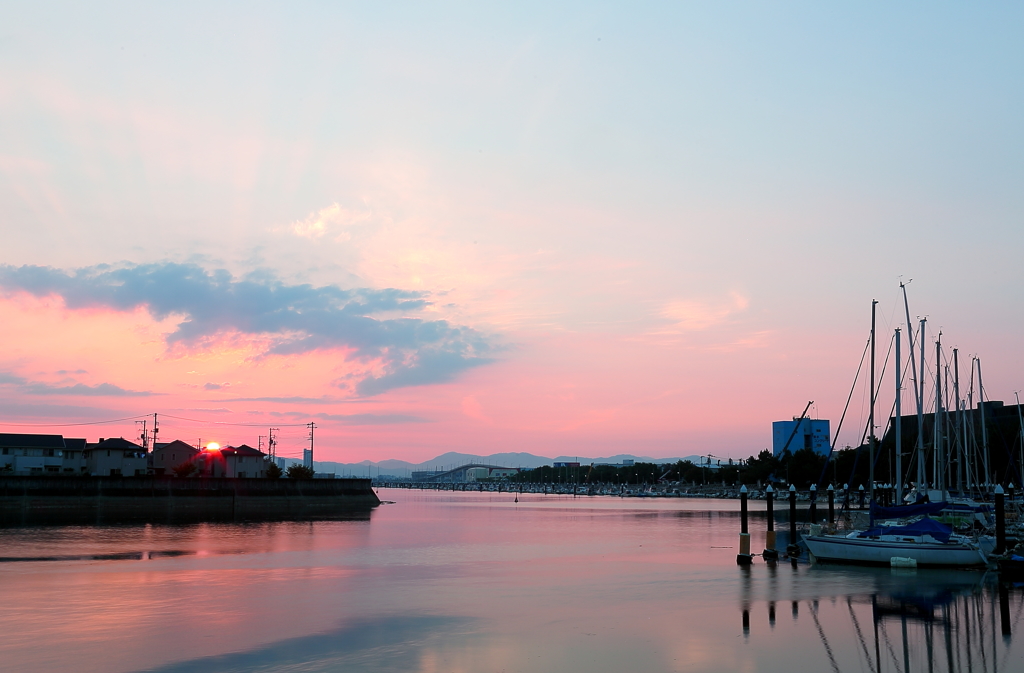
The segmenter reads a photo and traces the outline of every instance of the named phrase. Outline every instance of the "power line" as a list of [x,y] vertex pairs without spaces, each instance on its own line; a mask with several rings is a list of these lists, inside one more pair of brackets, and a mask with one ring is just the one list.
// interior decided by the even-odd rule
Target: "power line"
[[20,423],[0,422],[0,425],[28,427],[60,427],[83,426],[108,424],[127,421],[133,421],[139,419],[147,418],[149,414],[124,418],[90,422],[70,423]]
[[[216,425],[240,426],[245,427],[266,427],[266,423],[237,423],[217,421],[194,419],[164,414],[164,418],[169,418],[191,422]],[[278,426],[283,427],[308,427],[308,423],[284,424],[279,423]]]

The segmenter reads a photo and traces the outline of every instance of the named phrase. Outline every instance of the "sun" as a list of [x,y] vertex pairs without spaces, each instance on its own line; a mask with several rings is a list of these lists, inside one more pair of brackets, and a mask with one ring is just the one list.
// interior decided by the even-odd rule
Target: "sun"
[[208,450],[214,451],[219,450],[220,446],[218,443],[214,442],[209,442],[206,448]]

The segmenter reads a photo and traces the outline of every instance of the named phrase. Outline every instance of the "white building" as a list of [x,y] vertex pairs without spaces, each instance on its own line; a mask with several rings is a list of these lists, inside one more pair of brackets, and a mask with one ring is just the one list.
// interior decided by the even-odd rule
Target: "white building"
[[229,446],[212,449],[208,447],[196,455],[194,460],[199,470],[200,475],[210,477],[247,478],[265,478],[267,463],[265,454],[247,445],[236,447]]
[[145,476],[148,472],[148,464],[146,451],[142,447],[122,438],[102,439],[97,444],[87,444],[83,452],[86,460],[86,472],[93,476]]
[[63,435],[47,435],[0,433],[0,470],[17,475],[58,475],[62,472],[65,445]]
[[149,458],[149,466],[156,475],[173,474],[174,469],[192,461],[200,452],[197,448],[179,440],[166,443],[157,443]]

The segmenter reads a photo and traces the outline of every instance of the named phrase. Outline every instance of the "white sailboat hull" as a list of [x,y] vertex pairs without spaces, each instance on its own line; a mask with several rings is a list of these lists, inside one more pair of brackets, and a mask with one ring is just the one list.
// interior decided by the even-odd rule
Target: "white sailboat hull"
[[839,563],[875,565],[890,565],[892,557],[913,558],[918,566],[933,567],[972,567],[985,566],[987,562],[985,553],[972,543],[960,542],[939,543],[935,542],[908,542],[826,535],[804,537],[808,549],[814,560]]

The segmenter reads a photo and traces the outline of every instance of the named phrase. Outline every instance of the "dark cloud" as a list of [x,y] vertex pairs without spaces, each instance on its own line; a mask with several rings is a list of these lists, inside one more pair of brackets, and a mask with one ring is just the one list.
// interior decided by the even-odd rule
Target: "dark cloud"
[[243,397],[222,399],[221,401],[228,402],[267,402],[283,404],[325,404],[362,403],[365,401],[324,396],[320,397],[286,396],[276,397],[274,396],[266,397]]
[[[24,398],[14,399],[0,399],[0,419],[5,418],[16,419],[20,421],[26,418],[51,418],[59,420],[51,427],[58,428],[63,423],[67,423],[71,419],[108,419],[112,417],[124,416],[133,413],[122,409],[115,409],[70,405],[65,405],[42,402],[38,403],[26,402]],[[34,429],[18,429],[19,425],[5,426],[0,420],[0,426],[9,428],[4,432],[49,432],[48,430]]]
[[57,385],[33,381],[5,372],[0,372],[0,385],[13,386],[20,394],[37,395],[61,395],[94,396],[136,397],[151,396],[157,394],[149,391],[137,391],[126,389],[110,383],[101,383],[92,386],[80,383],[75,383],[71,385]]
[[56,394],[63,395],[94,396],[124,396],[139,397],[160,394],[147,391],[137,391],[126,389],[110,383],[102,383],[92,386],[79,383],[67,386],[58,386],[41,383],[30,383],[23,387],[26,393],[37,395],[52,395]]
[[413,315],[430,304],[427,293],[395,289],[343,289],[334,285],[286,284],[265,270],[237,278],[223,269],[208,271],[195,264],[162,263],[120,266],[102,265],[66,271],[49,267],[0,265],[0,287],[10,291],[23,291],[38,296],[59,295],[69,308],[105,307],[126,312],[144,306],[155,319],[184,316],[167,342],[201,347],[204,341],[218,334],[235,332],[272,338],[266,355],[285,355],[344,348],[358,361],[382,361],[382,374],[359,381],[354,390],[363,395],[376,395],[392,388],[447,382],[464,370],[492,361],[495,348],[482,333],[441,320],[427,320]]
[[310,415],[300,412],[268,412],[270,416],[279,417],[323,420],[337,422],[347,425],[386,425],[420,423],[429,423],[431,420],[417,416],[402,414],[377,414],[371,413],[349,414],[337,414],[319,413]]

